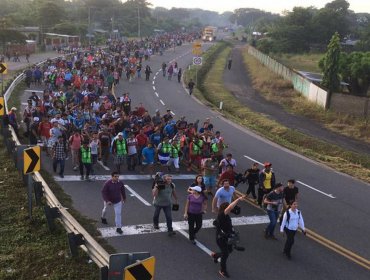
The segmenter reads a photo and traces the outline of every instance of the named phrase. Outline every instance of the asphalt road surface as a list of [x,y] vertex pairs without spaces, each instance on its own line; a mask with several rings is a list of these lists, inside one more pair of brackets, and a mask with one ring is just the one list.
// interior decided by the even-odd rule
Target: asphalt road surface
[[[117,95],[129,90],[134,106],[143,103],[152,115],[157,108],[164,112],[169,107],[176,117],[184,115],[189,121],[202,120],[209,116],[216,129],[220,130],[237,162],[239,171],[243,171],[249,167],[253,161],[261,162],[268,161],[272,162],[277,181],[286,182],[290,177],[298,180],[300,208],[304,216],[306,226],[317,233],[365,258],[370,259],[369,241],[370,227],[368,200],[370,196],[370,185],[342,174],[263,139],[253,133],[226,120],[217,112],[213,112],[189,95],[183,85],[175,79],[168,81],[159,70],[163,61],[167,62],[176,60],[181,68],[185,69],[192,62],[191,45],[186,45],[166,52],[161,56],[154,56],[148,63],[154,71],[150,81],[136,80],[131,83],[122,80],[116,91]],[[199,243],[195,246],[186,239],[187,232],[181,223],[186,195],[186,188],[193,180],[184,172],[174,179],[180,199],[180,212],[174,212],[174,219],[178,231],[175,237],[168,237],[165,232],[155,231],[150,228],[154,209],[151,205],[151,180],[146,176],[137,176],[133,173],[125,173],[122,179],[130,187],[127,191],[128,199],[123,211],[124,236],[116,236],[114,230],[112,209],[108,213],[108,228],[100,223],[100,215],[103,204],[100,192],[104,177],[98,177],[94,182],[80,182],[78,174],[67,164],[64,180],[59,182],[65,191],[72,197],[75,208],[88,217],[97,221],[97,227],[112,246],[119,252],[132,252],[147,251],[157,258],[156,279],[218,279],[218,268],[207,253],[217,250],[214,229],[207,225],[216,215],[208,212],[205,216],[207,228],[202,229],[197,236]],[[263,230],[266,226],[265,213],[253,206],[243,202],[240,218],[234,221],[242,224],[237,227],[241,234],[241,244],[246,247],[246,252],[233,252],[228,263],[230,275],[234,279],[277,279],[295,277],[302,279],[369,279],[370,271],[298,233],[293,250],[293,258],[290,262],[283,257],[282,252],[284,241],[282,237],[277,241],[263,239]],[[111,171],[98,166],[97,175],[108,175]],[[50,159],[43,157],[43,168],[50,170]],[[29,92],[26,92],[22,100],[24,103]],[[245,185],[241,185],[241,191],[245,191]],[[164,222],[163,212],[160,221]]]

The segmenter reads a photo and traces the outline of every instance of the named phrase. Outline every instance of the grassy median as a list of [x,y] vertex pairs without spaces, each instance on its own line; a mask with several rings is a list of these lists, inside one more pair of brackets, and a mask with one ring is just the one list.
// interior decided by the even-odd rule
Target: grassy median
[[[229,119],[256,132],[264,137],[292,150],[331,167],[339,171],[350,175],[365,181],[370,182],[370,157],[345,150],[339,147],[306,135],[293,129],[290,129],[260,114],[254,112],[239,102],[223,85],[223,73],[227,59],[231,50],[231,46],[223,46],[209,69],[203,80],[198,81],[201,83],[200,92],[208,104],[213,104],[213,108],[217,110],[220,101],[224,102],[222,113]],[[283,79],[279,85],[273,85],[284,88],[289,86]],[[287,94],[287,99],[292,95]],[[317,110],[321,110],[316,106]],[[303,99],[302,102],[307,102]]]
[[80,256],[76,258],[72,258],[69,252],[66,233],[63,227],[56,222],[56,231],[52,234],[48,229],[45,216],[42,207],[33,207],[33,220],[28,219],[27,190],[22,181],[19,173],[14,167],[14,163],[10,158],[4,146],[3,139],[0,139],[0,160],[1,164],[0,179],[0,265],[0,279],[8,280],[21,279],[98,279],[99,275],[98,267],[94,263],[90,261],[87,255],[80,251]]

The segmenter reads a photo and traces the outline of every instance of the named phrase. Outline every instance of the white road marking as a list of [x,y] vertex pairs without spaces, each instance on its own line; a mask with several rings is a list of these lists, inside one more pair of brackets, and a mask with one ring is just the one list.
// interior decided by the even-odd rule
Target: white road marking
[[148,202],[135,191],[130,187],[127,185],[125,185],[125,187],[129,192],[130,190],[130,193],[139,199],[143,204],[147,206],[151,206],[152,205]]
[[[202,250],[203,251],[210,256],[213,252],[200,242],[197,240],[195,240],[196,244],[196,246]],[[175,226],[174,229],[175,230],[177,231],[187,239],[189,239],[189,234],[185,232],[186,231]]]
[[[148,224],[130,225],[122,227],[123,235],[137,235],[146,234],[167,232],[167,227],[166,223],[159,223],[159,229],[157,230],[153,228],[153,224]],[[232,224],[235,226],[253,225],[269,223],[269,219],[267,215],[260,216],[250,216],[232,217]],[[103,238],[108,238],[113,237],[120,236],[122,235],[116,233],[116,227],[102,227],[104,228],[98,228]],[[188,230],[188,225],[187,221],[178,221],[173,223],[173,227],[175,231],[180,231]],[[213,223],[214,219],[207,219],[202,221],[202,228],[214,228]],[[186,237],[188,238],[187,232],[184,232]]]
[[154,85],[153,88],[154,92],[156,89]]
[[33,90],[27,89],[23,91],[28,92],[33,92],[38,93],[42,93],[45,91],[39,90]]
[[97,162],[107,171],[111,170],[110,169],[110,168],[104,165],[103,162],[98,160]]
[[156,74],[153,78],[153,85],[156,78],[157,75]]
[[296,182],[315,191],[320,193],[326,196],[334,199],[335,198],[332,194],[328,194],[320,190],[313,187],[302,182],[298,180]]
[[[152,178],[148,175],[120,175],[120,179],[123,180],[152,180]],[[78,175],[65,175],[63,179],[58,176],[54,176],[55,181],[65,182],[80,181],[80,176]],[[195,178],[195,175],[191,174],[173,174],[172,177],[173,180],[191,180]],[[112,175],[95,175],[93,177],[95,181],[105,181],[110,179]]]
[[162,100],[161,98],[160,101],[163,106],[165,106],[165,104]]
[[244,156],[244,157],[250,159],[250,160],[259,164],[263,166],[263,163],[260,162],[252,158],[245,155]]
[[155,94],[158,98],[159,96],[157,92],[156,91]]
[[171,114],[175,116],[175,113],[172,111],[170,111]]
[[[298,180],[296,182],[315,191],[320,193],[326,196],[334,199],[335,198],[332,194],[328,194],[320,190],[309,185]],[[263,166],[263,163],[260,162],[252,158],[245,155],[244,156],[244,157],[249,159],[255,162],[256,162],[262,166]]]
[[152,82],[153,86],[155,83],[154,79]]

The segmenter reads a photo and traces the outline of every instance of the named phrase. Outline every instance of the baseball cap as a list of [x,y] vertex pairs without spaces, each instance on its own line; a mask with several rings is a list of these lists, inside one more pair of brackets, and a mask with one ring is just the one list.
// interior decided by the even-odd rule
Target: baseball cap
[[16,107],[12,107],[11,110],[12,111],[16,111],[18,109]]
[[157,109],[156,108],[155,112],[159,112],[161,110]]
[[119,136],[123,136],[123,134],[124,133],[120,132],[116,135]]
[[39,120],[39,118],[38,117],[34,117],[33,120],[34,122],[38,122]]
[[202,191],[201,187],[199,186],[193,186],[195,187],[190,187],[190,189],[195,191],[199,193],[203,192]]
[[264,167],[269,167],[273,165],[269,162],[265,162],[264,165]]

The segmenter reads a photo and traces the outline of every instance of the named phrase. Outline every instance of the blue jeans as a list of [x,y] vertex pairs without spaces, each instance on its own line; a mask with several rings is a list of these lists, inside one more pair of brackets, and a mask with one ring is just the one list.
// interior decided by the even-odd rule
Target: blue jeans
[[164,212],[166,218],[167,228],[169,232],[173,231],[172,224],[172,209],[171,205],[165,206],[160,206],[154,205],[155,209],[154,215],[153,218],[153,223],[154,225],[158,225],[159,223],[159,215],[162,208]]
[[266,229],[266,235],[271,236],[275,235],[274,234],[274,230],[277,223],[277,220],[279,215],[279,211],[269,210],[267,210],[267,213],[269,217],[270,221],[270,222]]
[[62,159],[58,160],[59,159],[53,159],[53,169],[55,173],[57,170],[57,166],[59,162],[60,166],[60,170],[59,175],[63,175],[64,173],[65,162],[64,158],[62,161]]

